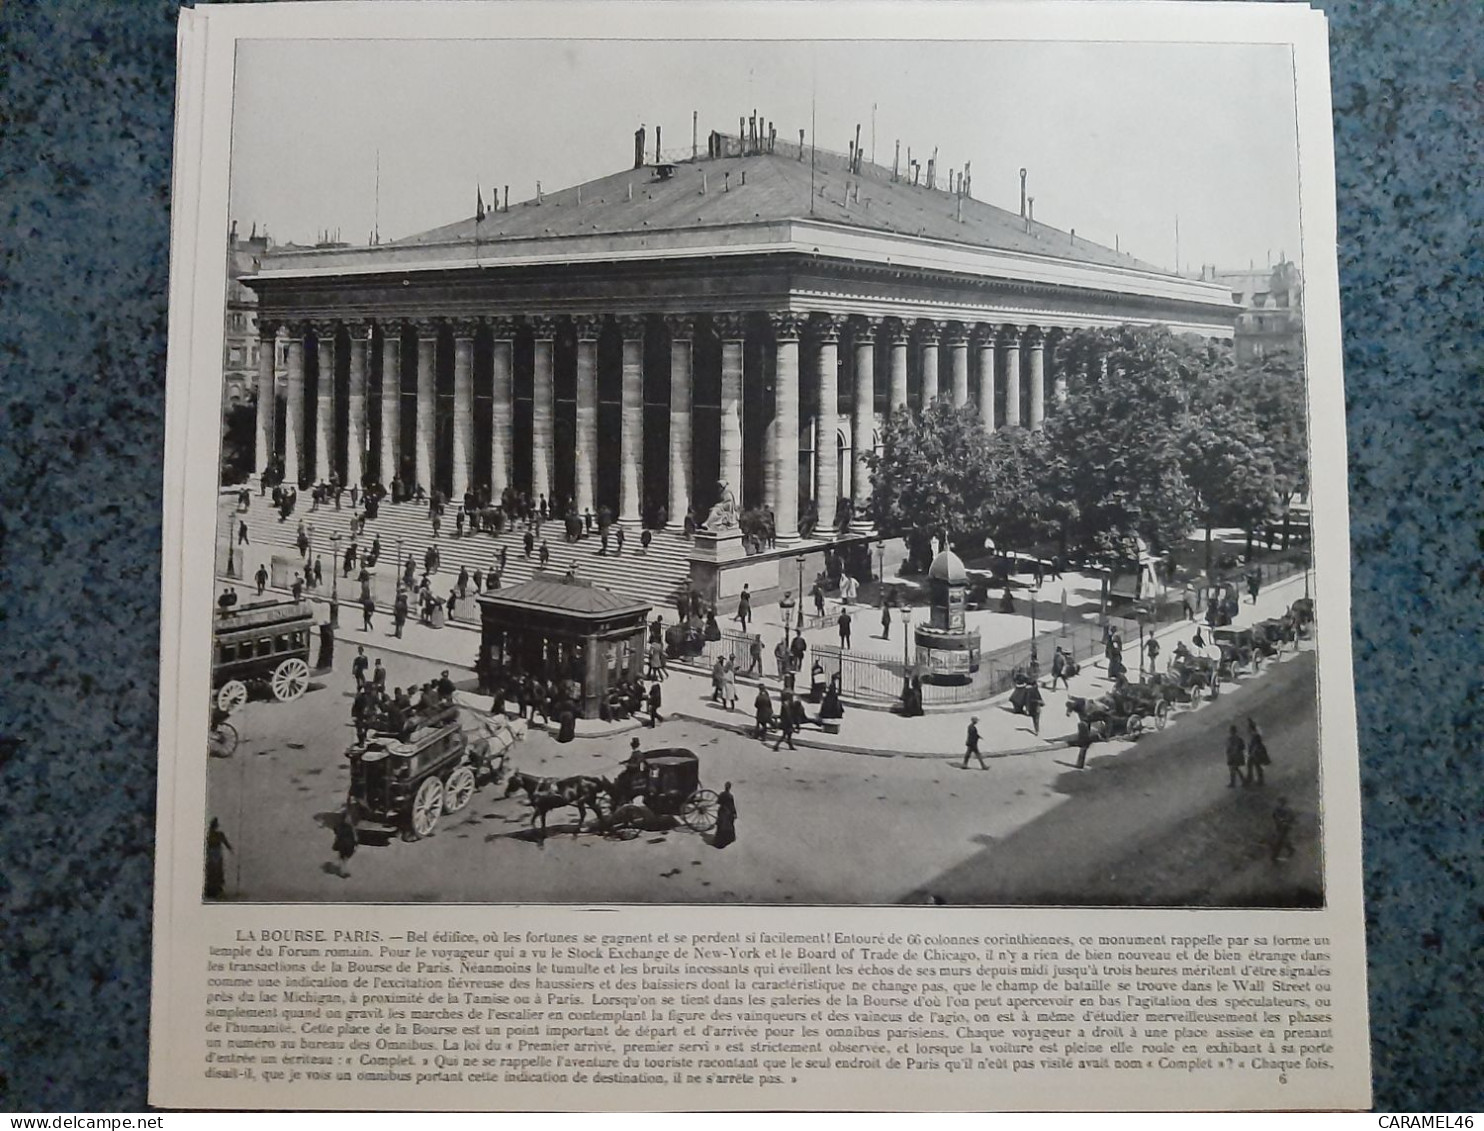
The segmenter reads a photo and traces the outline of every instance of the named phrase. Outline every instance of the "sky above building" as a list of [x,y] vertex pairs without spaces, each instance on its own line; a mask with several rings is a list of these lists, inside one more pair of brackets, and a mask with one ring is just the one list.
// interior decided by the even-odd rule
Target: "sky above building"
[[473,215],[478,190],[487,205],[496,186],[517,201],[611,173],[632,165],[635,128],[645,125],[650,156],[658,126],[667,158],[689,157],[695,111],[703,157],[709,130],[733,133],[754,110],[794,145],[801,129],[821,147],[845,152],[859,123],[867,158],[891,167],[896,143],[925,163],[935,148],[943,171],[971,162],[974,196],[1017,211],[1023,166],[1038,220],[1169,268],[1180,267],[1197,273],[1203,263],[1232,268],[1298,254],[1298,167],[1292,61],[1287,47],[1266,45],[873,41],[245,41],[239,46],[234,106],[231,215],[243,232],[266,225],[276,241],[309,243],[328,230],[350,244],[398,238]]

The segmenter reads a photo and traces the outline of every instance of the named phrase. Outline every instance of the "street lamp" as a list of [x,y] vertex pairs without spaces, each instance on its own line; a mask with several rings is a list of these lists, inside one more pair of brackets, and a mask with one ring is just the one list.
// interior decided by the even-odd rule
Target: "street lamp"
[[801,631],[803,626],[803,584],[804,568],[806,561],[806,555],[801,554],[796,557],[798,573],[798,583],[799,603],[797,613],[798,630]]
[[910,604],[905,601],[899,608],[900,616],[904,629],[904,659],[903,663],[904,675],[904,680],[908,678],[908,671],[910,664],[909,648],[910,644],[912,612]]
[[1031,619],[1031,629],[1029,667],[1029,674],[1032,681],[1038,681],[1040,670],[1038,655],[1037,638],[1038,633],[1037,622],[1037,589],[1032,587],[1030,595]]
[[340,571],[340,560],[338,547],[341,536],[338,531],[334,531],[331,536],[332,544],[332,595],[329,612],[329,623],[332,628],[338,628],[338,579]]

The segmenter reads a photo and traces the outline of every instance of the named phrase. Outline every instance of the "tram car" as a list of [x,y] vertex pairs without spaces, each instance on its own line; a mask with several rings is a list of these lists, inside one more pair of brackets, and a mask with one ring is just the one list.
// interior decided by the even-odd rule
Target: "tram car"
[[213,687],[216,706],[224,712],[232,712],[246,702],[250,693],[271,694],[279,703],[299,699],[308,687],[310,670],[308,660],[314,617],[306,603],[291,601],[276,601],[217,610],[213,627]]

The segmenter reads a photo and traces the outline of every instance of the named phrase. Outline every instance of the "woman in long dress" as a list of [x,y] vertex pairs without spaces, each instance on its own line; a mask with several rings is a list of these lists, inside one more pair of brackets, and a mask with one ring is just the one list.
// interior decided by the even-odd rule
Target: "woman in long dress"
[[735,828],[737,813],[734,797],[731,792],[731,782],[726,782],[723,790],[718,798],[718,816],[713,838],[713,848],[722,849],[736,840]]

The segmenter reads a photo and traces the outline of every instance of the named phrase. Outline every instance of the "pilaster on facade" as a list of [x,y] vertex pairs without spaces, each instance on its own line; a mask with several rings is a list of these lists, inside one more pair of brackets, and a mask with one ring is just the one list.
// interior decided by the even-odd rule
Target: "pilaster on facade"
[[422,318],[414,323],[417,337],[415,422],[415,485],[422,487],[431,493],[434,487],[436,430],[435,426],[436,352],[441,320]]
[[596,490],[598,437],[597,345],[604,323],[600,315],[580,314],[571,318],[576,345],[576,435],[574,445],[574,466],[575,505],[579,515],[597,511]]
[[371,322],[364,320],[352,320],[346,324],[348,336],[347,429],[345,484],[360,486],[364,477],[367,428],[367,360],[372,331]]
[[954,322],[948,325],[945,332],[945,342],[950,354],[950,366],[951,382],[950,389],[951,403],[954,408],[963,408],[968,403],[968,332],[962,323]]
[[554,448],[554,345],[558,330],[558,320],[553,316],[533,315],[528,320],[533,339],[532,436],[531,502],[538,506],[543,499],[551,506]]
[[978,369],[979,375],[978,400],[977,404],[980,422],[986,432],[993,432],[995,427],[995,396],[997,376],[997,331],[994,326],[983,323],[974,323],[971,339],[979,359]]
[[1045,380],[1044,361],[1045,333],[1040,327],[1032,326],[1027,328],[1023,341],[1029,353],[1029,391],[1030,395],[1029,416],[1029,426],[1032,431],[1041,431],[1045,416]]
[[287,482],[297,487],[304,475],[304,457],[306,441],[306,423],[304,351],[308,327],[303,321],[285,323],[287,363],[285,384],[286,412],[285,441],[283,455],[283,473]]
[[401,369],[403,324],[398,320],[388,320],[381,323],[381,439],[380,480],[389,486],[393,478],[400,475],[401,445]]
[[452,449],[452,497],[460,501],[472,488],[474,476],[474,422],[473,363],[475,338],[482,325],[476,318],[459,318],[451,320],[454,349],[453,381],[454,389]]
[[743,495],[743,437],[742,426],[744,350],[747,322],[743,315],[735,313],[720,313],[711,316],[712,329],[721,346],[720,399],[720,478],[740,502]]
[[276,412],[275,363],[278,322],[269,320],[259,320],[258,325],[259,343],[256,388],[255,468],[260,474],[267,469],[276,456]]

